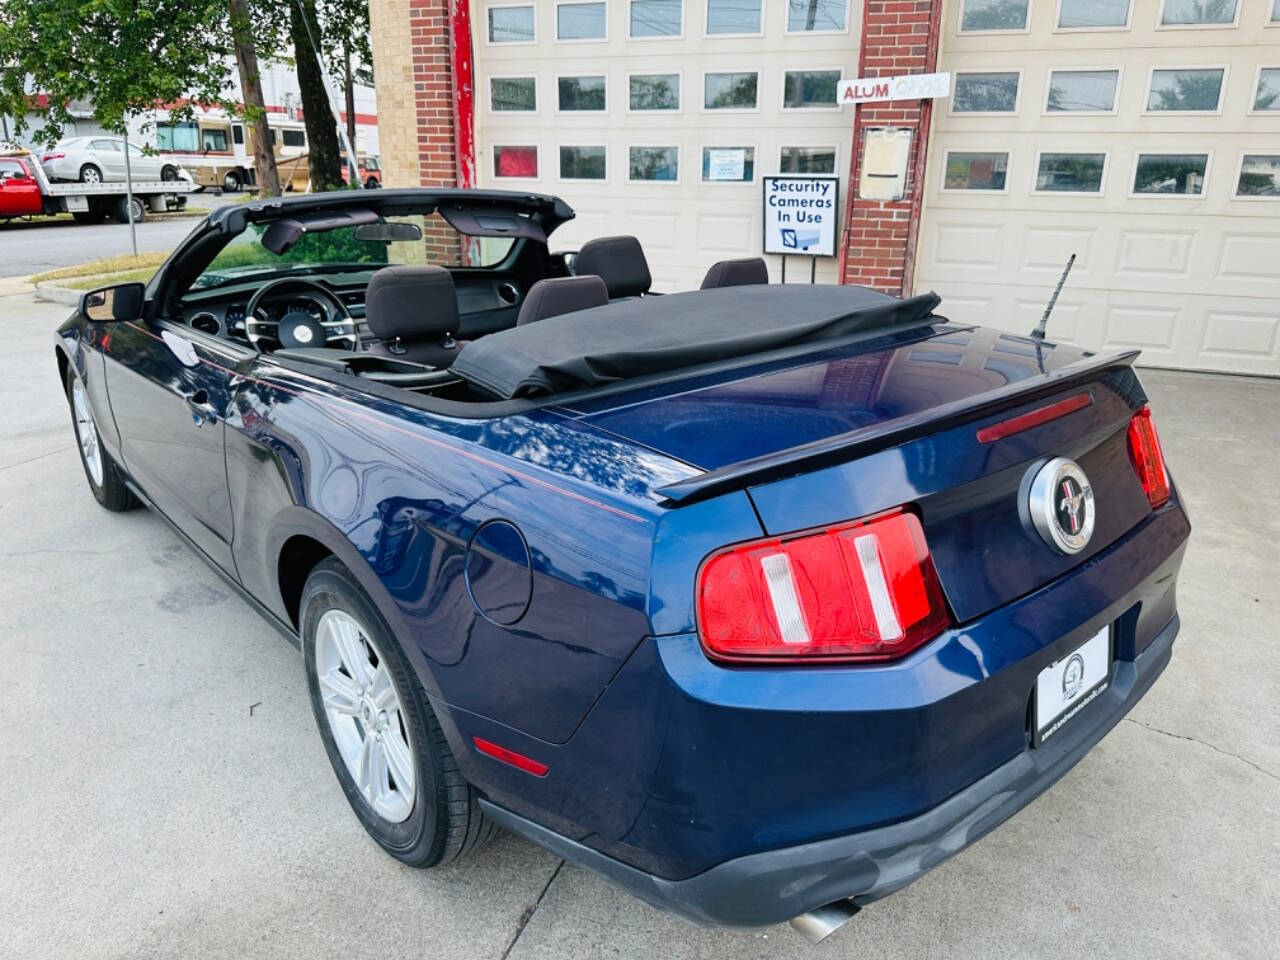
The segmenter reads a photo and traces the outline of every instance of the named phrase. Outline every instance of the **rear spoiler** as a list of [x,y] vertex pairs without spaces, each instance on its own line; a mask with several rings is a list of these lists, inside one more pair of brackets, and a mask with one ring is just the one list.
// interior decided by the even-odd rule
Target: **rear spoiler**
[[666,499],[668,506],[680,506],[736,489],[781,479],[806,471],[819,469],[866,455],[1012,408],[1071,387],[1095,380],[1104,372],[1131,367],[1140,352],[1136,350],[1080,361],[1039,377],[1030,383],[1016,383],[883,423],[732,464],[656,488],[655,492]]

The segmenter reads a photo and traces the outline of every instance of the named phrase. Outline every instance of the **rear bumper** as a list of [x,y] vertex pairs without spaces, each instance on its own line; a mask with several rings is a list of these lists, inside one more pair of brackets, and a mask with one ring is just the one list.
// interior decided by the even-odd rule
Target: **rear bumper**
[[779,923],[834,900],[850,898],[861,906],[899,890],[974,842],[1012,816],[1062,777],[1127,714],[1167,666],[1179,624],[1176,616],[1135,659],[1114,661],[1110,685],[1082,714],[1039,749],[1028,748],[981,779],[922,814],[894,824],[817,841],[744,855],[683,879],[665,879],[608,856],[483,799],[486,813],[500,824],[563,857],[598,872],[653,905],[700,925],[755,927]]

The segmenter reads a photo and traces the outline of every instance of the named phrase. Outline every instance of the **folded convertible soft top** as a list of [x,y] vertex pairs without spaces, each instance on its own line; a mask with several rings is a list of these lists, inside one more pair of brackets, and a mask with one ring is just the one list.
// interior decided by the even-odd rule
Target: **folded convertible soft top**
[[729,359],[808,342],[828,340],[879,327],[915,322],[929,315],[941,300],[934,292],[902,300],[863,287],[816,285],[730,287],[623,301],[542,320],[485,336],[462,349],[450,371],[497,397],[507,399],[559,393],[723,359]]

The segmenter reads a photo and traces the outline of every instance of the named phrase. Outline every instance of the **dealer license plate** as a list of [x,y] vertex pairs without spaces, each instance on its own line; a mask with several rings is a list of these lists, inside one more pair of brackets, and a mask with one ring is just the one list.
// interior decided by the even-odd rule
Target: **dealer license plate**
[[1033,746],[1038,746],[1061,729],[1109,686],[1111,659],[1110,627],[1106,627],[1093,637],[1061,659],[1042,670],[1037,677],[1035,696]]

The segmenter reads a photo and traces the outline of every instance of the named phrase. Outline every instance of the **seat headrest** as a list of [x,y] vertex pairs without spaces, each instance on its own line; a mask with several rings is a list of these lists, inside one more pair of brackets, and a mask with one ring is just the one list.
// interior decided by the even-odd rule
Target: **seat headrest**
[[652,282],[647,262],[638,239],[633,236],[616,236],[591,240],[582,246],[574,261],[574,272],[578,275],[596,275],[603,279],[611,298],[639,296],[648,292]]
[[530,288],[517,317],[517,326],[560,315],[607,304],[609,299],[609,293],[603,279],[596,275],[582,275],[540,280]]
[[699,289],[706,289],[748,285],[766,285],[769,281],[767,266],[763,258],[755,257],[721,261],[714,264],[708,271]]
[[372,334],[382,340],[402,339],[435,338],[457,331],[459,322],[459,311],[454,284],[449,270],[438,266],[401,265],[385,267],[377,271],[367,285],[365,301],[365,318]]

